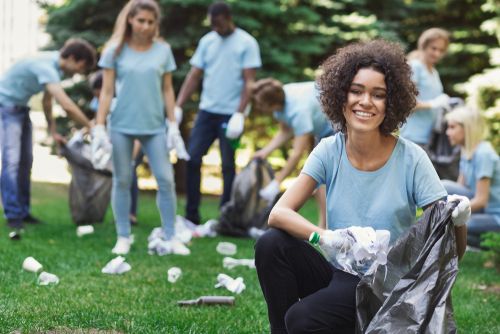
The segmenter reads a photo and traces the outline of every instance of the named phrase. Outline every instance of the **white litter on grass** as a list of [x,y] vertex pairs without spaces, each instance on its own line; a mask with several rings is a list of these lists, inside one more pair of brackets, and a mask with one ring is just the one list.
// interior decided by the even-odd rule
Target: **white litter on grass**
[[235,244],[228,242],[219,242],[216,248],[216,251],[220,254],[229,256],[231,255],[235,255],[237,251],[237,247]]
[[218,224],[218,220],[214,219],[211,219],[204,223],[206,224],[196,226],[194,230],[193,231],[193,237],[199,237],[197,238],[206,237],[215,237],[217,236],[217,232],[215,230],[216,225]]
[[184,242],[180,239],[178,234],[176,233],[173,238],[169,240],[165,240],[163,230],[161,227],[155,227],[152,231],[148,237],[148,254],[152,255],[156,254],[161,256],[169,254],[186,255],[190,255],[190,250],[185,246]]
[[30,256],[30,257],[25,258],[24,262],[23,260],[22,268],[27,271],[36,273],[42,269],[42,264],[40,263],[34,258]]
[[101,272],[105,274],[122,274],[131,270],[131,265],[126,262],[125,263],[125,258],[122,256],[117,256],[117,257],[108,262],[104,268],[102,268]]
[[38,285],[44,286],[49,285],[51,284],[56,285],[59,283],[59,278],[55,275],[44,271],[42,272],[41,272],[38,278]]
[[243,281],[243,277],[238,277],[235,279],[225,274],[221,273],[217,275],[217,282],[218,282],[215,286],[215,288],[224,287],[228,290],[233,293],[240,294],[246,287],[246,286]]
[[94,227],[91,225],[82,225],[77,227],[76,233],[78,237],[82,237],[82,236],[94,233]]
[[175,283],[182,275],[182,270],[178,267],[172,267],[167,271],[168,277],[168,281],[171,283]]
[[251,269],[255,269],[255,260],[253,259],[236,259],[229,257],[224,257],[223,260],[223,267],[227,269],[232,269],[237,266],[246,266]]

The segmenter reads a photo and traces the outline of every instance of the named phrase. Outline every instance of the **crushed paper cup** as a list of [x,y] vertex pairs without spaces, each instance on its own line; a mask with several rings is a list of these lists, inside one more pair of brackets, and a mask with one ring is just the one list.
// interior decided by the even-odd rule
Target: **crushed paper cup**
[[53,284],[55,285],[59,283],[59,278],[55,275],[44,271],[42,272],[41,272],[38,278],[38,285],[44,286],[48,285]]
[[35,259],[32,257],[27,257],[23,262],[22,267],[24,270],[36,273],[41,270],[43,266]]
[[235,244],[228,242],[219,242],[216,248],[216,251],[221,254],[224,255],[228,255],[228,256],[236,254],[237,250],[237,246]]
[[224,257],[223,260],[223,267],[228,269],[232,269],[237,266],[246,266],[251,269],[255,269],[255,260],[253,259],[236,259],[229,257]]
[[117,256],[117,257],[108,262],[104,268],[102,268],[101,272],[107,274],[122,274],[130,270],[131,270],[131,265],[126,262],[125,263],[125,258],[121,256]]
[[171,283],[175,283],[182,275],[182,271],[180,268],[176,267],[172,267],[167,271],[168,277],[168,281]]
[[76,233],[78,237],[81,237],[85,235],[94,233],[94,227],[91,225],[82,225],[77,227]]

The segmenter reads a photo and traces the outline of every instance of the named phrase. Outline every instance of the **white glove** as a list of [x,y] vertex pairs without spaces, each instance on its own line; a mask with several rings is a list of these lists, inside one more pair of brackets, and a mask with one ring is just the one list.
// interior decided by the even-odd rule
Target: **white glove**
[[322,233],[320,238],[319,243],[320,248],[326,247],[339,249],[342,248],[346,248],[346,249],[350,247],[350,242],[351,241],[344,237],[344,235],[341,230],[337,229],[339,230],[326,230]]
[[244,128],[244,124],[245,118],[243,114],[239,112],[235,112],[231,117],[227,125],[226,132],[226,137],[230,139],[235,139],[239,137],[240,137],[243,132]]
[[182,138],[178,127],[177,122],[172,122],[167,120],[168,131],[167,134],[167,146],[169,150],[174,149],[176,150],[177,157],[186,161],[190,159],[190,157],[186,150],[184,142]]
[[442,94],[429,101],[428,102],[433,109],[438,109],[440,108],[447,109],[449,108],[449,104],[450,98],[447,94]]
[[183,117],[183,111],[181,107],[177,106],[175,106],[174,111],[174,113],[176,121],[177,124],[180,125],[182,121]]
[[95,169],[106,169],[111,159],[112,147],[105,129],[104,125],[98,124],[91,128],[91,134],[92,138],[91,145],[91,160],[92,164]]
[[459,203],[455,208],[452,213],[452,220],[455,226],[461,226],[465,224],[470,219],[471,213],[471,208],[469,199],[467,197],[454,194],[447,196],[447,202],[458,201]]
[[274,201],[274,200],[279,193],[280,191],[280,186],[278,182],[274,178],[268,185],[259,191],[259,195],[264,199],[270,202]]

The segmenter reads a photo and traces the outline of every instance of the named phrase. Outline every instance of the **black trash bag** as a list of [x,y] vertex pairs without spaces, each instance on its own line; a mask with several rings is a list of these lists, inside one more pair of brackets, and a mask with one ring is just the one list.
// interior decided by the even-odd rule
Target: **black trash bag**
[[364,276],[358,284],[356,292],[357,316],[357,333],[456,333],[451,298],[451,290],[458,272],[458,260],[454,230],[454,226],[451,220],[451,213],[456,204],[439,201],[425,211],[423,217],[406,234],[399,238],[389,252],[386,265],[379,265],[375,271]]
[[91,161],[82,155],[83,150],[88,149],[89,144],[80,139],[61,146],[61,154],[68,160],[71,170],[72,177],[69,188],[69,204],[72,217],[75,224],[80,225],[87,225],[103,221],[110,201],[112,183],[111,172],[106,170],[97,170],[93,168]]
[[266,229],[269,215],[277,199],[272,204],[260,197],[259,191],[273,180],[274,173],[271,167],[267,162],[260,159],[254,159],[235,177],[231,192],[231,199],[221,207],[220,217],[215,229],[219,234],[223,235],[241,237],[247,237],[250,228],[255,227],[261,229]]
[[461,152],[459,146],[452,146],[446,134],[446,130],[447,126],[445,121],[443,123],[440,130],[434,130],[431,137],[431,140],[428,147],[428,155],[440,179],[457,180],[459,175],[459,165]]

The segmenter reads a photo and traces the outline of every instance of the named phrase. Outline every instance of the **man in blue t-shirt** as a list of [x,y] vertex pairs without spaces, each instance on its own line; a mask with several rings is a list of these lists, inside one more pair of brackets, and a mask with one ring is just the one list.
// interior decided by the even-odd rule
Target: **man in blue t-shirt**
[[177,100],[177,105],[181,107],[198,86],[199,82],[203,78],[201,98],[199,106],[199,112],[190,136],[188,146],[188,152],[191,158],[187,163],[187,193],[186,218],[197,224],[200,222],[199,208],[200,202],[200,190],[202,158],[207,152],[213,142],[218,138],[222,157],[223,192],[220,204],[222,205],[229,200],[232,185],[235,175],[235,148],[231,145],[231,141],[241,136],[244,126],[244,112],[249,99],[249,87],[254,80],[257,68],[261,67],[260,51],[257,42],[250,34],[236,27],[233,21],[230,6],[223,2],[216,2],[209,7],[208,12],[212,31],[202,37],[194,54],[190,61],[192,67],[183,84]]
[[71,76],[77,73],[84,73],[95,65],[96,52],[93,46],[81,39],[69,39],[60,51],[44,52],[35,57],[23,59],[12,66],[0,79],[0,112],[2,120],[2,161],[1,182],[2,202],[8,226],[14,229],[21,229],[24,223],[35,224],[41,222],[30,214],[30,179],[33,156],[32,149],[32,126],[29,114],[28,100],[34,95],[43,91],[42,107],[47,121],[49,131],[57,143],[64,143],[64,138],[56,132],[56,127],[52,117],[52,96],[71,117],[84,126],[89,126],[89,122],[81,110],[67,95],[61,85],[61,79],[63,75]]

